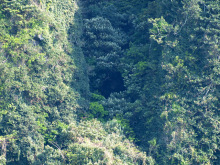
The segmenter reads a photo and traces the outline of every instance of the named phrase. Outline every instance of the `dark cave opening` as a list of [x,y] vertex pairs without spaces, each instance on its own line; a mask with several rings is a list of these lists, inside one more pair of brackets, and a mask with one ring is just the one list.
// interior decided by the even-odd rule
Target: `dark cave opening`
[[101,95],[102,95],[106,98],[108,98],[109,97],[111,93],[116,92],[120,92],[125,90],[126,88],[125,89],[123,78],[120,72],[110,72],[106,78],[103,82],[99,89],[98,90],[100,91]]

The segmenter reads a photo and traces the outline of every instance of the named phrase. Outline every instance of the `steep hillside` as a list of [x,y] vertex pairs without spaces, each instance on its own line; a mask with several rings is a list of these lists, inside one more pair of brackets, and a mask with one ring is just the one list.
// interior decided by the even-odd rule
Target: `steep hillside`
[[[20,0],[12,1],[0,0],[0,106],[0,143],[1,149],[0,164],[18,164],[22,165],[34,164],[38,165],[43,164],[47,165],[70,164],[144,164],[147,162],[145,154],[141,153],[123,136],[119,126],[116,121],[110,121],[106,124],[102,124],[95,120],[87,120],[80,122],[78,114],[84,114],[89,106],[89,82],[87,74],[87,68],[81,48],[83,43],[81,39],[82,31],[82,20],[79,8],[75,0]],[[132,150],[132,155],[128,154]]]
[[220,53],[219,43],[220,39],[220,0],[116,0],[0,0],[0,164],[17,165],[60,165],[64,164],[75,165],[93,164],[100,165],[142,165],[146,164],[171,165],[216,165],[220,164]]
[[94,0],[89,0],[83,2],[84,10],[84,39],[86,44],[83,48],[86,60],[91,69],[89,70],[90,86],[91,92],[105,96],[98,101],[106,112],[103,118],[108,119],[116,118],[125,127],[124,132],[128,138],[133,139],[147,154],[155,159],[157,164],[194,164],[219,164],[220,160],[220,115],[219,111],[220,85],[220,59],[219,55],[220,25],[220,14],[219,0],[183,0],[179,1],[169,0],[146,0],[142,1],[132,0],[102,0],[98,1]]

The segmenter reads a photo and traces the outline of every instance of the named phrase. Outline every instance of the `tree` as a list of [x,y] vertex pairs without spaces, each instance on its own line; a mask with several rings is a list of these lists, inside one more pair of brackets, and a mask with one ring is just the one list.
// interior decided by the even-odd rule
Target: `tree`
[[115,73],[119,72],[120,65],[121,47],[123,44],[124,39],[122,33],[121,34],[119,30],[114,29],[111,24],[110,21],[102,17],[97,17],[90,19],[86,19],[84,24],[85,28],[84,36],[85,42],[83,49],[85,55],[88,63],[89,64],[91,69],[89,73],[91,82],[90,86],[93,88],[92,91],[99,89],[103,84],[105,80],[111,79],[111,73]]
[[[163,111],[160,116],[165,119],[164,133],[163,137],[167,159],[166,157],[162,162],[166,164],[177,164],[181,163],[192,164],[211,164],[216,163],[220,160],[218,156],[219,150],[219,140],[218,136],[219,132],[219,114],[218,109],[219,103],[219,96],[217,94],[219,90],[219,71],[217,71],[219,67],[219,49],[215,46],[219,35],[218,26],[216,26],[216,17],[219,17],[217,4],[218,2],[187,0],[177,4],[166,0],[165,8],[169,6],[175,8],[178,4],[178,9],[176,14],[171,17],[176,19],[158,22],[158,19],[154,19],[155,23],[151,32],[154,38],[158,43],[163,45],[163,68],[166,73],[164,88],[164,93],[161,97],[161,101],[164,102]],[[169,31],[166,30],[166,36],[159,31],[155,35],[154,30],[162,26],[163,30],[167,29],[167,24],[170,29]],[[164,41],[156,39],[161,38],[160,34],[164,36]],[[182,17],[179,13],[184,13]]]

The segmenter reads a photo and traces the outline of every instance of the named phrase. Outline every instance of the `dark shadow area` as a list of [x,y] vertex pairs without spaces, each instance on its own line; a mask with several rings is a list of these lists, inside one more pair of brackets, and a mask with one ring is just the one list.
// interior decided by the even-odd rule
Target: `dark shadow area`
[[108,76],[103,82],[100,88],[98,89],[105,98],[108,98],[109,97],[111,93],[116,92],[120,92],[125,90],[126,88],[125,89],[123,78],[120,72],[112,72],[108,74]]

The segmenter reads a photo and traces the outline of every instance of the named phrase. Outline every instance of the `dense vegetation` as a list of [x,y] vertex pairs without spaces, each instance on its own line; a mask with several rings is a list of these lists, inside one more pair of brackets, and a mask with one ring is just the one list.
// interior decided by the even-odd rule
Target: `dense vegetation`
[[220,163],[220,50],[220,0],[80,0],[0,0],[0,155],[0,164],[7,165],[21,164],[48,165],[75,164],[79,165],[88,164],[124,165],[128,164],[191,165],[216,165]]

